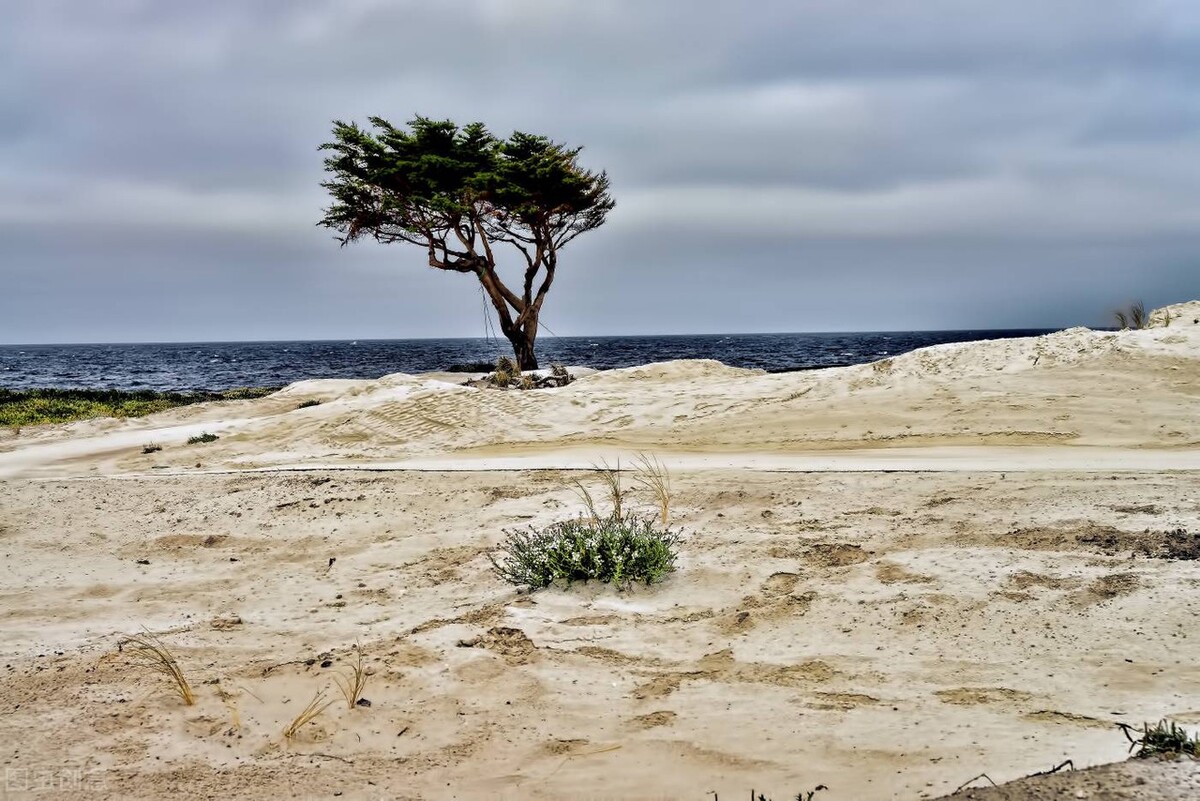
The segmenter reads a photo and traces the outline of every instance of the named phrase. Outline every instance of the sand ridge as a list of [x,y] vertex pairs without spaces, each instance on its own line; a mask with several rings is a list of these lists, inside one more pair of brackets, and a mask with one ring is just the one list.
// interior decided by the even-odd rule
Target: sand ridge
[[[400,465],[421,460],[469,464],[472,459],[542,456],[544,466],[556,466],[554,454],[576,454],[586,463],[608,455],[648,450],[666,453],[737,453],[779,456],[885,449],[978,446],[1061,446],[1197,452],[1200,445],[1200,326],[1180,326],[1115,333],[1073,329],[1041,337],[935,346],[867,365],[776,375],[728,367],[712,361],[683,361],[596,373],[560,389],[506,392],[465,387],[439,380],[398,374],[373,381],[304,381],[262,400],[207,404],[129,421],[92,421],[26,433],[1,443],[0,475],[71,475],[73,461],[86,461],[86,472],[109,474],[154,470],[243,469],[266,467]],[[200,449],[179,446],[188,438],[206,430],[222,438]],[[142,456],[140,446],[152,441],[165,446],[163,452]],[[1169,468],[1194,469],[1198,464],[1177,455]],[[296,408],[310,399],[322,401],[317,407]]]

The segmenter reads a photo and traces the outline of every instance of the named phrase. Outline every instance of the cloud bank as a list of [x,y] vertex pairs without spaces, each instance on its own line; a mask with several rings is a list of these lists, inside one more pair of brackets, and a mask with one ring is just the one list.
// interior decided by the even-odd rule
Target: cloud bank
[[315,223],[325,202],[319,153],[333,119],[436,117],[485,121],[494,131],[529,130],[585,147],[584,162],[609,171],[618,205],[606,226],[570,245],[544,319],[558,334],[771,331],[1036,326],[1107,322],[1107,309],[1139,296],[1151,305],[1200,296],[1200,60],[1200,6],[1175,0],[993,4],[960,0],[724,3],[556,2],[550,0],[348,1],[167,3],[139,0],[100,2],[40,0],[10,9],[0,40],[0,342],[476,336],[484,332],[478,291],[466,278],[429,271],[419,251],[366,245],[342,249]]

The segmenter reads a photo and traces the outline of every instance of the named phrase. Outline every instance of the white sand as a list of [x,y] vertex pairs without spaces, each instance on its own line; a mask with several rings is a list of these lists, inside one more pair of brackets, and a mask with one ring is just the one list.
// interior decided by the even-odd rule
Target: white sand
[[[300,382],[266,399],[182,408],[140,420],[84,422],[0,437],[0,613],[3,617],[0,765],[26,771],[64,765],[89,771],[67,797],[315,796],[444,798],[741,797],[752,787],[780,799],[822,782],[834,788],[819,799],[910,798],[947,792],[982,770],[1000,781],[1073,758],[1078,766],[1122,757],[1125,743],[1110,723],[1171,715],[1200,724],[1200,644],[1195,639],[1197,562],[1130,557],[1140,532],[1200,526],[1200,303],[1174,308],[1169,326],[1114,334],[1075,329],[1040,338],[938,346],[870,365],[774,376],[695,360],[593,374],[565,388],[520,393],[470,389],[430,377]],[[624,591],[592,586],[519,595],[491,575],[486,555],[508,527],[545,524],[577,511],[567,472],[642,451],[657,454],[675,473],[677,523],[687,534],[678,572],[661,586]],[[186,709],[112,655],[121,632],[163,631],[198,686],[200,704]],[[279,730],[348,659],[357,640],[373,670],[369,710],[332,707],[298,742],[284,744]],[[221,436],[207,446],[183,444],[202,430]]]

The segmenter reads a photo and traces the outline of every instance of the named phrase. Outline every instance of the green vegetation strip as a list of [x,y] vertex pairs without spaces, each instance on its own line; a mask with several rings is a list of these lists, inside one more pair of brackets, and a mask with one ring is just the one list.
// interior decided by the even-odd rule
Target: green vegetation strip
[[264,388],[240,388],[217,392],[199,392],[179,393],[150,391],[51,389],[12,390],[0,388],[0,426],[15,427],[67,422],[102,417],[138,417],[180,406],[212,401],[259,398],[277,391],[279,387]]

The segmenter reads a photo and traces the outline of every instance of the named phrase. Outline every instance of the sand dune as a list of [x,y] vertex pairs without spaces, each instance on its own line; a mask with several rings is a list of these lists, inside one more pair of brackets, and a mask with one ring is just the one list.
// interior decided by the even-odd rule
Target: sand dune
[[[0,458],[0,474],[71,472],[70,461],[94,457],[89,467],[103,473],[193,469],[198,454],[205,468],[399,465],[433,457],[444,466],[470,466],[475,459],[522,457],[526,466],[568,466],[640,450],[674,454],[736,453],[778,457],[871,449],[983,446],[1063,446],[1174,451],[1162,457],[1168,467],[1192,469],[1200,465],[1178,451],[1200,448],[1197,367],[1200,325],[1182,325],[1179,314],[1173,327],[1114,333],[1074,329],[1036,338],[936,346],[868,365],[777,375],[732,368],[710,361],[679,361],[588,375],[565,388],[516,393],[469,388],[442,381],[399,374],[372,381],[306,381],[262,400],[209,404],[125,422],[95,421],[37,433],[8,443]],[[204,429],[222,437],[202,450],[174,447]],[[143,458],[138,446],[150,440],[172,447]],[[295,408],[306,400],[321,400],[319,407]],[[968,458],[987,458],[975,450]]]
[[[1200,725],[1200,644],[1195,641],[1197,562],[1163,557],[1162,543],[1200,524],[1200,303],[1176,307],[1166,328],[1114,333],[1074,329],[1039,338],[939,346],[869,365],[775,376],[696,360],[597,373],[561,389],[515,392],[471,389],[429,376],[302,382],[264,399],[183,408],[135,421],[95,421],[31,431],[0,441],[0,597],[3,717],[0,762],[31,782],[56,778],[55,797],[308,797],[384,798],[742,797],[752,787],[778,799],[826,783],[821,800],[935,797],[983,771],[1001,781],[1072,759],[1080,766],[1123,758],[1126,744],[1112,724],[1166,716]],[[673,467],[676,523],[686,535],[678,572],[661,585],[620,591],[591,585],[521,595],[494,577],[486,557],[508,527],[546,524],[578,511],[566,471],[645,450]],[[144,627],[164,635],[197,685],[198,705],[185,708],[115,652],[119,639]],[[367,655],[369,709],[335,704],[295,742],[284,742],[282,727],[353,661],[356,642]],[[221,437],[208,445],[183,444],[201,430]]]

